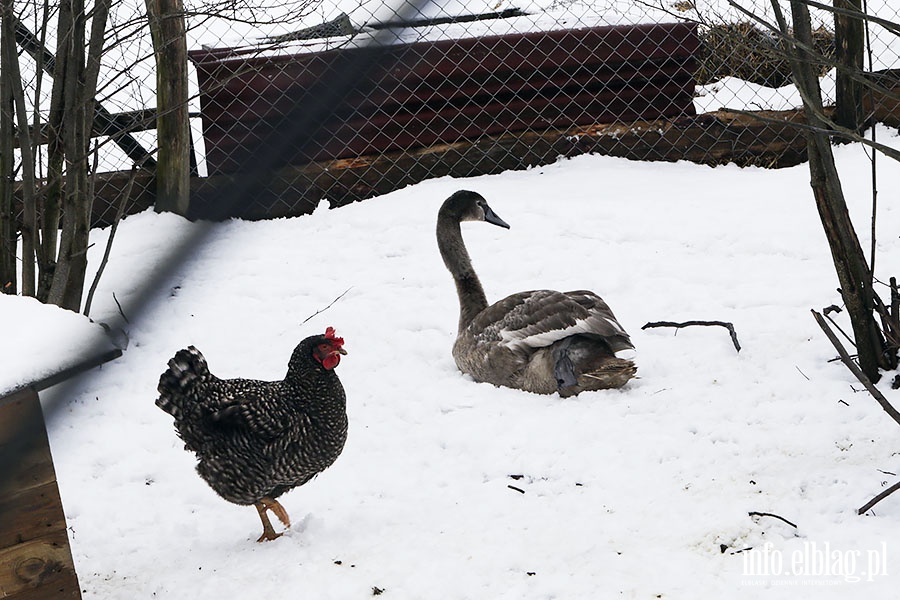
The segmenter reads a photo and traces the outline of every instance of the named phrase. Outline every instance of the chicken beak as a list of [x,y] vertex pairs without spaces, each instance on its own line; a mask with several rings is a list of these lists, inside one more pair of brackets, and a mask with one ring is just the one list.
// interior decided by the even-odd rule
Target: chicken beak
[[347,355],[348,353],[345,349],[341,348],[337,348],[333,351],[343,355]]

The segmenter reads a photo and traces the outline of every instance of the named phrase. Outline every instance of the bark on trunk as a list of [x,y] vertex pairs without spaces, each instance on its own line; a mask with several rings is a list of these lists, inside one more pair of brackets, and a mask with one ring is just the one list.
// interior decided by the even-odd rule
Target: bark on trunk
[[[836,81],[836,102],[835,123],[857,132],[865,126],[865,118],[862,99],[863,91],[863,84],[852,76],[861,74],[864,64],[865,33],[863,20],[843,14],[835,13],[835,58],[838,65]],[[834,7],[862,12],[862,0],[834,0]]]
[[[36,293],[36,266],[37,222],[34,192],[36,187],[35,172],[35,163],[24,90],[15,45],[10,36],[9,42],[3,45],[6,56],[4,71],[13,99],[13,110],[18,131],[18,145],[20,149],[20,170],[22,181],[23,214],[21,228],[22,251],[21,256],[21,293],[26,296],[34,297]],[[6,19],[5,27],[8,34],[12,34],[11,19]]]
[[95,109],[94,100],[110,0],[100,0],[94,4],[91,35],[86,52],[84,43],[77,42],[84,39],[87,19],[83,0],[67,0],[64,4],[70,13],[73,25],[72,36],[64,51],[65,61],[57,54],[57,67],[62,63],[62,80],[55,80],[54,85],[63,87],[62,134],[61,138],[66,170],[62,227],[59,254],[47,301],[76,312],[80,310],[87,266],[87,251],[89,235],[89,223],[92,201],[88,177],[88,156],[90,136]]
[[[803,99],[808,122],[816,130],[808,133],[808,148],[811,182],[816,204],[830,248],[842,295],[853,329],[860,368],[873,383],[880,378],[879,368],[889,367],[884,353],[884,340],[874,314],[875,307],[872,275],[850,217],[835,164],[829,137],[826,133],[827,126],[822,117],[823,109],[818,78],[812,67],[814,63],[802,47],[812,48],[812,36],[808,8],[799,0],[792,0],[793,31],[800,46],[795,47],[795,55],[792,64],[794,78]],[[772,0],[773,7],[780,16],[777,0]],[[780,23],[783,32],[788,33],[783,18]]]
[[146,0],[157,71],[157,129],[158,149],[156,171],[156,187],[157,191],[156,210],[173,212],[184,216],[188,214],[190,195],[190,155],[191,151],[188,106],[187,50],[182,0]]
[[13,154],[13,97],[8,65],[9,54],[5,49],[15,41],[11,36],[9,17],[12,7],[11,0],[0,0],[0,293],[17,294],[16,259],[16,229],[13,198],[14,167]]

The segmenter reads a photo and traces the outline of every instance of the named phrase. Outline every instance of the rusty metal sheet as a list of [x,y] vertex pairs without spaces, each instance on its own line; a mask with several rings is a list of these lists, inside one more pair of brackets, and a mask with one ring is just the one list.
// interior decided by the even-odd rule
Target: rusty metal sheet
[[361,48],[282,56],[244,56],[225,50],[192,52],[201,90],[201,111],[210,174],[234,173],[249,169],[261,144],[271,143],[286,115],[303,108],[306,93],[320,82],[335,76],[342,66],[368,52],[375,65],[357,87],[334,111],[313,140],[300,140],[283,158],[283,164],[304,164],[311,161],[412,149],[499,133],[694,114],[692,75],[699,43],[694,24],[676,23],[629,26],[600,27],[418,43],[378,48]]

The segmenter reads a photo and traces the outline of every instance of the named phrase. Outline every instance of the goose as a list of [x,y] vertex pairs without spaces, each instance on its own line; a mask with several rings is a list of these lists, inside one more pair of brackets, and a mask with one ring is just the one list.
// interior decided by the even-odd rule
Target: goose
[[455,283],[460,307],[457,337],[453,345],[452,354],[458,369],[477,381],[542,394],[558,393],[562,397],[574,396],[584,391],[618,388],[626,384],[636,374],[636,365],[629,359],[617,357],[615,353],[635,350],[631,340],[605,301],[595,293],[585,290],[562,292],[544,289],[515,293],[489,306],[482,285],[476,273],[462,237],[460,224],[464,221],[481,221],[509,229],[509,225],[492,210],[485,199],[478,192],[459,190],[445,200],[438,213],[436,232],[440,254]]

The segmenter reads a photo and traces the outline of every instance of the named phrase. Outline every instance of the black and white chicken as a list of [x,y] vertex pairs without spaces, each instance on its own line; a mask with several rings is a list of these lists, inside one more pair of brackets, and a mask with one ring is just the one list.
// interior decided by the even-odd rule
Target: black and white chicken
[[289,490],[306,483],[333,463],[341,453],[346,440],[348,427],[345,392],[335,370],[344,354],[344,338],[336,337],[334,328],[328,327],[324,335],[311,336],[301,341],[292,354],[285,379],[278,381],[264,381],[245,379],[220,379],[211,373],[201,352],[192,346],[176,353],[159,379],[157,406],[173,417],[177,434],[197,457],[197,472],[223,499],[236,504],[256,506],[264,531],[257,541],[273,540],[283,534],[274,531],[267,514],[268,509],[287,527],[291,527],[289,517],[277,498]]

